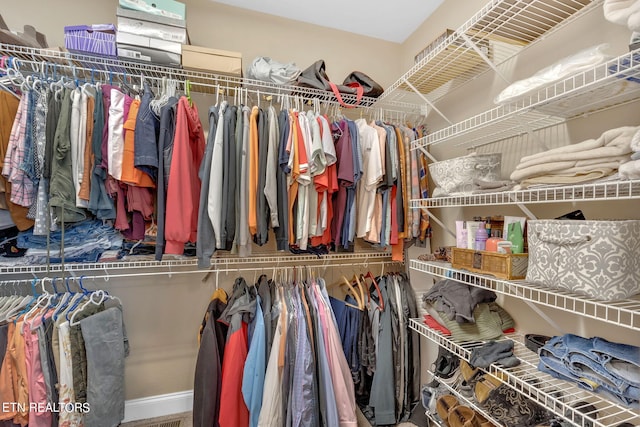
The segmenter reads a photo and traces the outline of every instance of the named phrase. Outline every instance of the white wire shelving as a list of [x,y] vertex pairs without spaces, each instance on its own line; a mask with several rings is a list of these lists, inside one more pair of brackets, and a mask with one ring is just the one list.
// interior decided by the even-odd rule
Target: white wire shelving
[[147,274],[170,274],[185,270],[195,273],[204,273],[220,271],[235,271],[285,267],[295,265],[316,266],[348,266],[352,265],[365,266],[372,264],[391,263],[391,254],[387,252],[359,252],[357,253],[334,253],[323,255],[287,255],[253,256],[244,258],[231,256],[212,257],[211,262],[211,267],[207,269],[197,269],[197,258],[184,258],[160,261],[148,260],[130,260],[113,262],[52,264],[4,266],[0,266],[0,280],[9,275],[62,273],[105,272],[105,277],[115,277],[117,272],[124,271],[123,276],[140,275],[144,273],[138,271],[126,273],[131,270],[154,270]]
[[634,101],[640,98],[640,49],[625,54],[558,82],[542,88],[532,94],[489,110],[434,132],[413,142],[412,149],[424,149],[429,146],[445,142],[453,144],[473,147],[514,137],[522,134],[562,123],[570,119]]
[[[512,340],[514,344],[514,355],[520,359],[520,365],[510,368],[491,365],[486,371],[502,379],[509,387],[531,399],[553,413],[576,426],[587,427],[614,427],[626,421],[636,426],[640,421],[640,414],[637,409],[630,408],[611,401],[597,394],[579,388],[571,383],[557,379],[547,374],[540,372],[537,368],[539,360],[538,355],[525,347],[523,343],[523,337],[518,334],[510,334],[503,338]],[[478,341],[459,344],[424,325],[420,319],[411,319],[410,324],[411,328],[436,344],[445,348],[463,359],[469,361],[471,351],[484,343]],[[581,412],[586,406],[584,402],[594,406],[597,410]]]
[[467,195],[451,196],[423,199],[414,199],[410,201],[410,208],[433,208],[502,205],[524,204],[531,203],[540,204],[544,203],[622,200],[636,199],[640,198],[640,180],[630,180],[628,181],[616,181],[598,182],[569,186],[558,186],[512,191],[473,194]]
[[[89,82],[95,81],[108,82],[139,82],[142,75],[146,81],[159,81],[165,78],[177,80],[183,84],[189,80],[192,92],[233,96],[243,90],[260,96],[269,97],[277,101],[277,97],[289,95],[299,97],[305,100],[317,99],[325,104],[338,105],[338,101],[332,92],[291,85],[283,85],[245,78],[140,62],[122,60],[111,57],[103,57],[46,48],[34,48],[0,43],[0,56],[6,56],[13,59],[8,64],[24,73],[45,75],[52,78],[58,78],[62,76]],[[419,108],[414,104],[399,101],[386,103],[384,109],[388,114],[395,113],[419,112]],[[365,108],[370,107],[376,102],[377,98],[363,97],[358,105],[355,94],[341,94],[343,101],[347,104]],[[377,109],[384,108],[380,105]]]
[[386,90],[379,100],[382,104],[406,98],[408,92],[415,91],[427,96],[432,103],[447,93],[441,89],[447,83],[447,90],[451,90],[462,85],[486,71],[505,62],[519,53],[523,47],[531,44],[558,29],[563,27],[601,4],[604,0],[492,0],[456,30],[448,33],[440,43],[436,43],[418,62]]
[[473,273],[467,271],[452,268],[449,263],[433,261],[410,260],[410,269],[426,273],[441,278],[451,279],[474,286],[489,289],[497,293],[517,298],[521,300],[557,309],[581,316],[597,320],[636,331],[640,331],[640,299],[625,299],[614,301],[603,301],[557,289],[548,288],[535,283],[523,281],[510,281],[496,278],[492,276]]

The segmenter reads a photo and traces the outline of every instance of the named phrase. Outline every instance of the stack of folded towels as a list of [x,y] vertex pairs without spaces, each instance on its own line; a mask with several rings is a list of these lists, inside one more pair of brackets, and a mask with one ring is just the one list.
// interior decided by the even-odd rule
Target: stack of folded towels
[[620,178],[629,180],[636,179],[640,179],[640,130],[633,135],[631,140],[630,147],[632,151],[631,161],[625,163],[619,166],[619,170]]
[[625,126],[608,130],[596,139],[592,139],[523,157],[518,165],[510,176],[511,180],[520,182],[520,188],[525,188],[535,185],[545,184],[556,185],[572,185],[591,181],[612,175],[617,172],[622,165],[631,160],[632,146],[632,139],[639,131],[640,127]]

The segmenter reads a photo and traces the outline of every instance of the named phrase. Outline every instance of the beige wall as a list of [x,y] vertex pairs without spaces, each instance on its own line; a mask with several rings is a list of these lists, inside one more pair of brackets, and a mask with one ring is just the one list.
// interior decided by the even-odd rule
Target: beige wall
[[[397,78],[401,70],[399,44],[341,31],[253,12],[207,0],[187,0],[187,26],[192,44],[202,46],[234,51],[242,53],[244,70],[256,56],[266,56],[281,62],[295,62],[302,70],[320,58],[325,60],[329,77],[339,83],[352,71],[359,70],[368,74],[385,88]],[[17,2],[5,0],[0,11],[10,29],[21,30],[24,24],[31,24],[46,35],[50,46],[60,46],[64,44],[63,27],[67,25],[116,23],[115,13],[117,2],[113,0],[54,0],[26,0]],[[28,13],[24,11],[42,11],[38,13]]]

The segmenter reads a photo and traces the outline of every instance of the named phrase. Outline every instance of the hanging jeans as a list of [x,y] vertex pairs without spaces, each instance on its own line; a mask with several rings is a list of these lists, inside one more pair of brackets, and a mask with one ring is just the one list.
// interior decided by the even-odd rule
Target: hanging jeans
[[114,427],[119,425],[124,417],[124,360],[126,352],[121,308],[112,307],[81,320],[80,323],[86,349],[87,367],[88,376],[87,381],[87,402],[90,406],[90,410],[85,415],[85,425],[96,427]]

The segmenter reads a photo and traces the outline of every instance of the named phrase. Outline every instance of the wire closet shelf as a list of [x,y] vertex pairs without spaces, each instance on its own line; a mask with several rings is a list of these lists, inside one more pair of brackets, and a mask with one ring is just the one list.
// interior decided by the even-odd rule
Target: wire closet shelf
[[420,93],[434,103],[452,90],[461,86],[485,72],[506,62],[521,52],[524,47],[529,46],[560,29],[601,5],[604,0],[492,0],[455,31],[448,30],[439,41],[435,41],[416,57],[416,64],[390,86],[381,97],[379,102],[388,102],[415,99],[414,92]]
[[[608,400],[597,394],[581,389],[566,381],[559,380],[547,374],[540,372],[537,368],[539,360],[538,355],[525,347],[523,343],[523,336],[519,334],[508,334],[502,339],[514,341],[514,355],[520,359],[520,365],[512,368],[499,367],[493,364],[485,371],[502,379],[505,384],[576,426],[587,427],[613,427],[625,422],[637,425],[640,421],[640,415],[637,410]],[[445,348],[463,359],[469,361],[470,355],[474,347],[482,346],[483,342],[478,341],[462,343],[456,343],[452,339],[437,332],[423,324],[420,319],[410,319],[410,325],[412,329],[436,344]],[[585,410],[586,404],[593,405],[597,411]]]
[[[0,56],[12,57],[12,65],[17,60],[20,71],[29,74],[44,74],[54,78],[63,76],[86,82],[100,81],[138,82],[142,79],[152,82],[158,82],[165,78],[175,80],[184,85],[188,81],[192,92],[233,96],[240,94],[250,93],[269,100],[277,101],[286,97],[297,97],[310,104],[313,99],[328,105],[340,105],[333,92],[291,85],[283,85],[245,78],[140,62],[120,60],[116,58],[96,56],[44,48],[37,48],[4,44],[0,43]],[[364,96],[358,104],[356,95],[348,94],[341,94],[344,103],[365,109],[381,111],[387,117],[397,117],[408,114],[419,114],[419,107],[413,104],[402,102],[386,103],[382,106],[373,107],[377,99]]]
[[[183,258],[159,261],[151,260],[129,260],[109,262],[52,264],[48,265],[32,265],[0,266],[0,279],[6,278],[11,280],[10,275],[68,273],[72,275],[85,272],[105,272],[105,277],[109,276],[109,272],[150,269],[154,271],[150,274],[170,274],[177,271],[199,273],[250,270],[297,265],[320,267],[325,266],[367,266],[371,264],[392,263],[390,252],[375,252],[341,253],[321,255],[278,255],[252,256],[244,258],[233,256],[214,256],[211,260],[211,267],[204,269],[197,269],[198,261],[194,258]],[[140,270],[123,275],[128,276],[140,274]]]
[[451,279],[474,286],[489,289],[497,293],[518,298],[518,299],[557,309],[574,314],[630,329],[636,331],[640,331],[640,299],[625,299],[614,301],[604,301],[558,289],[551,289],[531,282],[521,281],[510,281],[496,278],[491,276],[473,273],[463,270],[453,269],[449,263],[432,261],[410,260],[410,269],[430,274],[440,278]]
[[411,199],[410,208],[435,208],[518,204],[539,203],[573,202],[640,199],[640,180],[622,181],[598,182],[569,186],[558,186],[512,191],[473,194],[456,196],[456,195],[424,199]]

